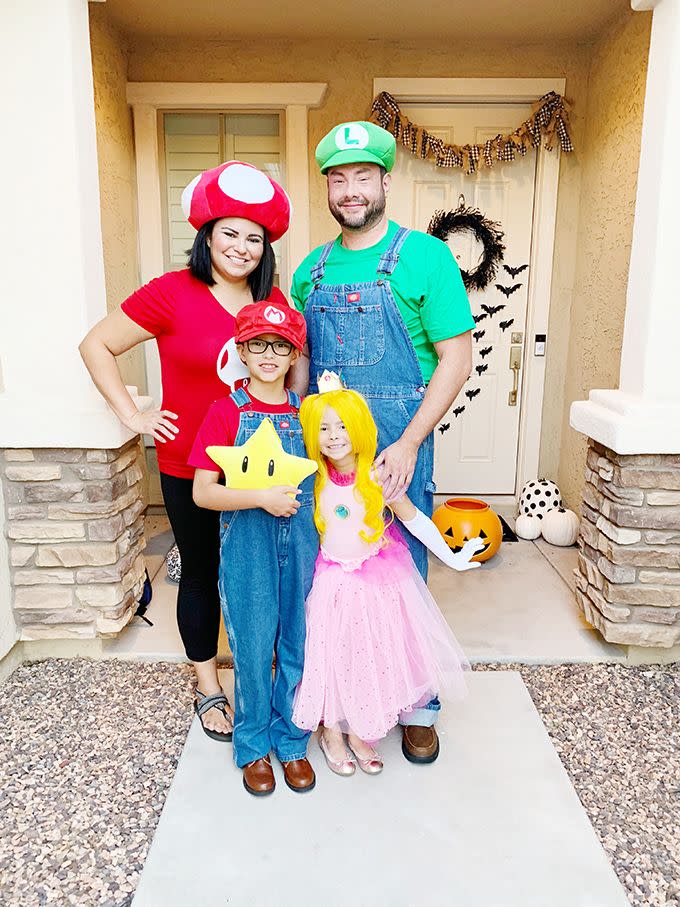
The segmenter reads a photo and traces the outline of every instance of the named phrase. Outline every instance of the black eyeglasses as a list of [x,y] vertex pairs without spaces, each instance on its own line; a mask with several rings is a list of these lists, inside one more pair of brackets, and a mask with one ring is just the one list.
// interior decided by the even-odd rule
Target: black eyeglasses
[[259,354],[265,353],[270,346],[274,353],[279,356],[286,356],[290,354],[294,348],[292,344],[285,340],[267,341],[257,338],[246,340],[246,346],[250,353]]

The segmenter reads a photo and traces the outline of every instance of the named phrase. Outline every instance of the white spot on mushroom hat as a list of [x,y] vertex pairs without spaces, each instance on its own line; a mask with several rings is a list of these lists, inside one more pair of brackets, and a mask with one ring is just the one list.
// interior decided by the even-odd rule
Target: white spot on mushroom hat
[[290,199],[283,188],[266,174],[252,165],[239,161],[230,161],[196,176],[183,191],[181,201],[183,212],[188,221],[197,230],[207,222],[222,217],[241,217],[259,224],[266,230],[270,242],[279,239],[288,229],[291,213]]

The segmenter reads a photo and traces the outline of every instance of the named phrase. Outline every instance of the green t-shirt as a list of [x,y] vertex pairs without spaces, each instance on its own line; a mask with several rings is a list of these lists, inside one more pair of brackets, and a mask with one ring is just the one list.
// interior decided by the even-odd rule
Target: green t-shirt
[[[474,325],[469,303],[458,265],[448,246],[436,237],[417,231],[412,231],[404,242],[397,265],[390,279],[391,288],[400,313],[413,343],[425,381],[429,381],[438,362],[438,358],[433,344],[471,330]],[[379,243],[366,249],[354,251],[341,246],[341,237],[337,238],[326,265],[323,283],[331,285],[353,284],[375,281],[380,257],[386,251],[398,228],[398,224],[390,220],[386,235]],[[295,307],[303,312],[312,287],[311,272],[321,255],[322,246],[312,251],[302,262],[293,276],[291,294]]]

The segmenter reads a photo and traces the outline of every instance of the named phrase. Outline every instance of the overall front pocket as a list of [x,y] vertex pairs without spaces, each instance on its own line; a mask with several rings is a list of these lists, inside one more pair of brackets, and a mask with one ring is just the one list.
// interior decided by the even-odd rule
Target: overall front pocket
[[381,305],[329,306],[318,304],[311,306],[310,319],[311,323],[309,337],[311,357],[316,364],[325,367],[374,365],[382,359],[385,351],[385,343],[383,313]]

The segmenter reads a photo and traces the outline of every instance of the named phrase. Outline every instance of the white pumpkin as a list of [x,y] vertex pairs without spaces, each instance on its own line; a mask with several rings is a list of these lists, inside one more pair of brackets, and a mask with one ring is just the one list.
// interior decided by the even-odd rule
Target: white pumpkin
[[574,544],[578,536],[580,522],[578,517],[573,511],[559,508],[550,511],[544,515],[541,527],[543,537],[550,544],[558,546],[570,546]]
[[532,540],[538,538],[541,533],[541,521],[538,517],[524,514],[520,514],[515,521],[515,532],[521,539]]

